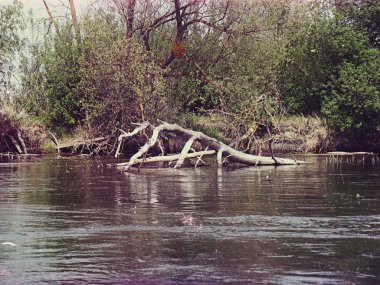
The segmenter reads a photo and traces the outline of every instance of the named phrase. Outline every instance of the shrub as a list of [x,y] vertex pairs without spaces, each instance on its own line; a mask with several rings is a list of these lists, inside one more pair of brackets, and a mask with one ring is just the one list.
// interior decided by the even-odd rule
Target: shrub
[[80,52],[80,47],[76,41],[72,31],[71,23],[67,22],[61,26],[59,31],[55,34],[45,36],[43,46],[31,46],[32,58],[28,60],[28,54],[22,61],[23,77],[22,84],[23,102],[28,111],[41,118],[44,123],[51,127],[66,129],[70,129],[81,123],[85,117],[81,105],[81,99],[78,93],[78,85],[81,79],[79,62]]
[[122,27],[114,15],[93,11],[84,16],[80,24],[80,36],[77,36],[70,21],[60,24],[58,31],[45,36],[42,46],[34,45],[31,49],[31,60],[24,56],[23,63],[23,75],[22,86],[23,100],[28,111],[41,118],[45,124],[61,133],[83,125],[91,135],[103,135],[124,127],[132,121],[137,122],[146,119],[154,119],[171,110],[166,110],[162,107],[165,100],[165,78],[161,75],[162,71],[144,50],[140,43],[131,38],[126,40]]
[[96,132],[96,130],[106,133],[116,129],[115,127],[124,128],[132,121],[137,122],[148,119],[152,120],[158,117],[166,116],[165,112],[171,112],[163,107],[166,101],[165,92],[165,80],[162,71],[143,49],[142,45],[132,38],[126,39],[122,28],[112,16],[103,16],[87,15],[83,21],[83,34],[82,51],[80,61],[81,71],[80,94],[82,101],[82,106],[86,113],[86,126]]
[[329,126],[338,132],[352,138],[363,140],[377,134],[380,130],[380,52],[376,49],[368,49],[361,52],[357,63],[349,62],[345,62],[341,67],[338,75],[330,84],[331,88],[331,92],[330,96],[325,96],[323,101],[322,112],[327,117]]
[[[12,62],[16,53],[19,49],[22,44],[22,39],[20,36],[20,31],[24,28],[24,24],[22,12],[22,5],[19,1],[14,1],[11,5],[6,5],[0,4],[0,92],[4,89],[7,90],[11,81],[12,72],[13,66]],[[0,101],[2,100],[0,93]]]
[[338,15],[333,18],[317,19],[307,30],[305,34],[301,33],[292,40],[290,42],[288,46],[288,54],[283,64],[284,71],[281,77],[281,87],[284,101],[290,113],[300,113],[305,114],[320,113],[322,101],[325,94],[329,92],[330,80],[338,74],[340,66],[345,62],[351,62],[355,61],[361,52],[369,47],[368,40],[364,34],[356,30],[344,21],[346,20]]

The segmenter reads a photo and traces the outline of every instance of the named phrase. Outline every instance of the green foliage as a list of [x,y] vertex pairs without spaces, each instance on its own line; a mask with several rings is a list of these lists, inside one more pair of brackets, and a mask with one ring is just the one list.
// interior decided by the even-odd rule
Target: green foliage
[[288,48],[288,53],[284,61],[283,66],[284,71],[281,77],[281,87],[284,101],[290,113],[300,113],[304,114],[319,113],[320,111],[323,98],[329,91],[330,81],[339,71],[340,66],[345,62],[351,62],[356,60],[362,51],[368,48],[368,40],[364,34],[356,30],[337,15],[336,17],[318,19],[303,31],[290,41]]
[[21,40],[18,32],[21,27],[22,29],[24,25],[22,15],[22,4],[16,0],[12,5],[6,6],[0,4],[0,20],[0,60],[3,61],[5,55],[16,52],[21,43]]
[[131,121],[140,121],[144,119],[154,119],[162,115],[166,111],[163,107],[165,101],[165,80],[162,75],[162,71],[149,57],[140,44],[132,39],[126,40],[124,32],[114,17],[108,15],[104,16],[87,15],[83,21],[83,32],[82,55],[80,60],[81,74],[80,92],[83,99],[83,107],[87,114],[86,119],[87,126],[98,129],[103,131],[117,127],[126,127]]
[[9,75],[12,69],[12,60],[15,54],[19,49],[22,43],[19,32],[24,28],[24,24],[22,12],[22,4],[16,0],[13,4],[7,6],[0,4],[0,92],[4,84],[5,84],[10,80]]
[[[306,26],[304,31],[289,41],[288,54],[283,64],[284,72],[281,78],[281,86],[283,99],[289,111],[293,113],[309,114],[316,113],[326,116],[329,127],[342,136],[351,140],[368,139],[378,134],[380,123],[380,99],[379,95],[380,89],[379,81],[380,71],[379,50],[371,47],[376,44],[369,31],[368,18],[373,16],[376,7],[372,9],[355,10],[352,5],[340,7],[333,16],[320,16],[315,18],[310,26]],[[362,20],[358,15],[363,15]],[[364,9],[366,4],[362,2]]]
[[23,88],[25,95],[25,106],[37,116],[41,117],[42,121],[49,126],[59,128],[68,129],[73,128],[82,122],[84,115],[81,109],[81,99],[78,93],[78,85],[81,79],[79,62],[80,52],[80,46],[75,39],[73,34],[70,22],[60,25],[60,29],[55,35],[47,35],[42,46],[35,46],[31,50],[34,54],[33,60],[23,59],[23,64],[30,63],[23,67]]
[[331,83],[331,95],[324,98],[322,109],[323,114],[327,117],[329,125],[334,129],[341,133],[346,134],[346,136],[363,140],[377,134],[380,130],[380,51],[376,49],[367,49],[360,54],[356,64],[352,62],[346,62],[340,67],[339,74]]
[[191,113],[187,113],[180,116],[179,120],[181,125],[187,128],[202,132],[207,135],[214,138],[219,140],[225,143],[228,143],[226,139],[223,135],[220,129],[222,129],[218,125],[223,118],[215,118],[215,116],[207,116]]
[[339,11],[345,15],[354,25],[357,29],[365,33],[368,37],[371,44],[376,48],[380,49],[380,0],[349,0],[347,1],[343,1],[340,7]]
[[[379,103],[379,80],[378,37],[379,1],[352,0],[334,7],[324,2],[283,0],[264,1],[233,1],[225,6],[223,1],[214,1],[205,6],[190,5],[183,10],[183,26],[179,29],[174,14],[159,14],[174,8],[172,1],[165,1],[155,14],[143,1],[135,7],[133,36],[126,36],[126,15],[120,15],[110,8],[100,8],[81,16],[75,29],[70,21],[57,22],[58,30],[53,26],[40,34],[45,34],[41,44],[31,45],[21,64],[23,72],[22,81],[23,102],[29,111],[41,119],[50,127],[68,130],[82,126],[93,135],[114,133],[117,128],[128,128],[131,122],[160,119],[169,120],[175,115],[184,118],[181,113],[191,113],[195,116],[212,112],[224,115],[225,121],[232,125],[229,138],[235,139],[250,130],[256,130],[264,125],[270,127],[283,114],[284,104],[289,112],[295,114],[317,114],[325,116],[331,129],[353,138],[367,134],[374,134],[378,131]],[[172,48],[179,38],[182,51],[181,56],[173,56]]]
[[165,80],[162,76],[162,71],[149,57],[140,44],[132,40],[126,40],[122,28],[114,15],[93,11],[84,16],[80,26],[80,38],[76,37],[71,21],[59,24],[59,30],[44,37],[43,46],[31,46],[30,51],[32,58],[24,57],[22,64],[23,68],[23,78],[22,83],[24,104],[30,112],[39,117],[49,126],[56,129],[69,130],[79,126],[84,126],[92,135],[114,132],[118,128],[125,127],[132,121],[141,121],[145,115],[144,119],[154,119],[166,111],[162,106],[165,101]]

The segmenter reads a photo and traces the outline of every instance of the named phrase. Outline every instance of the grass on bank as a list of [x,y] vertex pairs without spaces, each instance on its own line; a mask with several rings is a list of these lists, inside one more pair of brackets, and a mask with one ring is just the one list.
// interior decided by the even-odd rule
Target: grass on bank
[[46,140],[46,133],[42,123],[35,118],[26,113],[23,109],[18,109],[15,105],[8,103],[4,102],[0,102],[0,149],[11,151],[11,147],[8,142],[10,135],[14,134],[15,131],[19,131],[22,139],[26,145],[27,149],[32,152],[39,152],[43,149],[42,145]]
[[[274,122],[274,130],[272,131],[275,153],[320,153],[336,149],[337,142],[332,136],[327,127],[325,120],[317,116],[288,116]],[[0,135],[3,136],[7,128],[5,124],[11,125],[20,130],[23,136],[32,148],[45,152],[56,152],[55,145],[52,140],[47,128],[37,119],[11,104],[0,103]],[[176,122],[186,128],[202,132],[209,136],[228,144],[238,137],[231,136],[231,127],[235,124],[225,116],[218,114],[212,114],[202,115],[191,113],[182,114]],[[73,132],[63,132],[60,134],[54,133],[60,143],[69,143],[81,139],[85,139],[89,136],[83,128],[78,127]],[[262,151],[266,152],[266,149],[259,149],[252,147],[249,152],[256,153]],[[266,147],[269,145],[265,141],[260,147]],[[260,139],[257,133],[255,138]]]
[[[273,124],[275,129],[272,132],[275,151],[280,152],[313,153],[320,153],[331,149],[332,145],[327,126],[325,120],[315,115],[311,116],[294,115],[285,117],[280,120],[275,120]],[[183,115],[179,122],[185,127],[200,131],[225,143],[229,144],[232,140],[227,138],[230,137],[231,122],[220,114],[202,115],[192,113]],[[263,151],[267,151],[268,144],[264,142],[260,147],[264,147]],[[260,150],[253,147],[250,152],[257,152]],[[257,140],[260,140],[260,136],[255,134]]]

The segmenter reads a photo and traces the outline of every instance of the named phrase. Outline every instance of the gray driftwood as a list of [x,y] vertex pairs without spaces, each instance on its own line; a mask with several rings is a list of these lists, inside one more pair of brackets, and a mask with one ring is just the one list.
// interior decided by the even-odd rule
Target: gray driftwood
[[[118,167],[122,168],[126,171],[130,169],[133,165],[148,162],[152,162],[177,161],[174,168],[178,168],[181,167],[185,159],[197,157],[200,159],[204,155],[216,155],[218,166],[222,167],[225,161],[222,157],[227,157],[229,161],[237,162],[243,164],[256,166],[261,165],[294,165],[306,163],[302,161],[291,159],[275,157],[257,156],[239,151],[219,141],[200,132],[184,128],[176,124],[172,124],[164,122],[157,126],[153,126],[149,122],[145,122],[129,133],[121,130],[123,132],[119,137],[119,144],[115,156],[118,157],[121,146],[125,138],[131,137],[148,128],[151,128],[153,132],[150,138],[140,150],[132,156],[128,162],[118,164]],[[172,155],[143,158],[147,153],[158,141],[160,133],[165,131],[166,132],[172,132],[187,138],[188,139],[183,148],[180,154]],[[191,152],[194,141],[202,143],[205,147],[205,151]]]

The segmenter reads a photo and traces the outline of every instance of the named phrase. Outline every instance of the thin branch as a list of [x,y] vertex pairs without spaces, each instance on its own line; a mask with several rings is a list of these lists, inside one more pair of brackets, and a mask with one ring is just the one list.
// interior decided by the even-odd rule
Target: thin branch
[[57,34],[59,32],[59,28],[57,23],[54,18],[52,12],[51,12],[49,7],[46,1],[47,0],[42,0],[44,4],[46,10],[48,14],[50,20],[53,25],[55,26]]
[[123,141],[125,138],[131,137],[144,130],[150,125],[149,122],[145,122],[139,126],[132,131],[133,132],[128,132],[128,133],[123,130],[120,129],[120,130],[122,133],[118,138],[119,143],[115,154],[115,158],[117,158],[118,157],[120,153],[120,149]]

